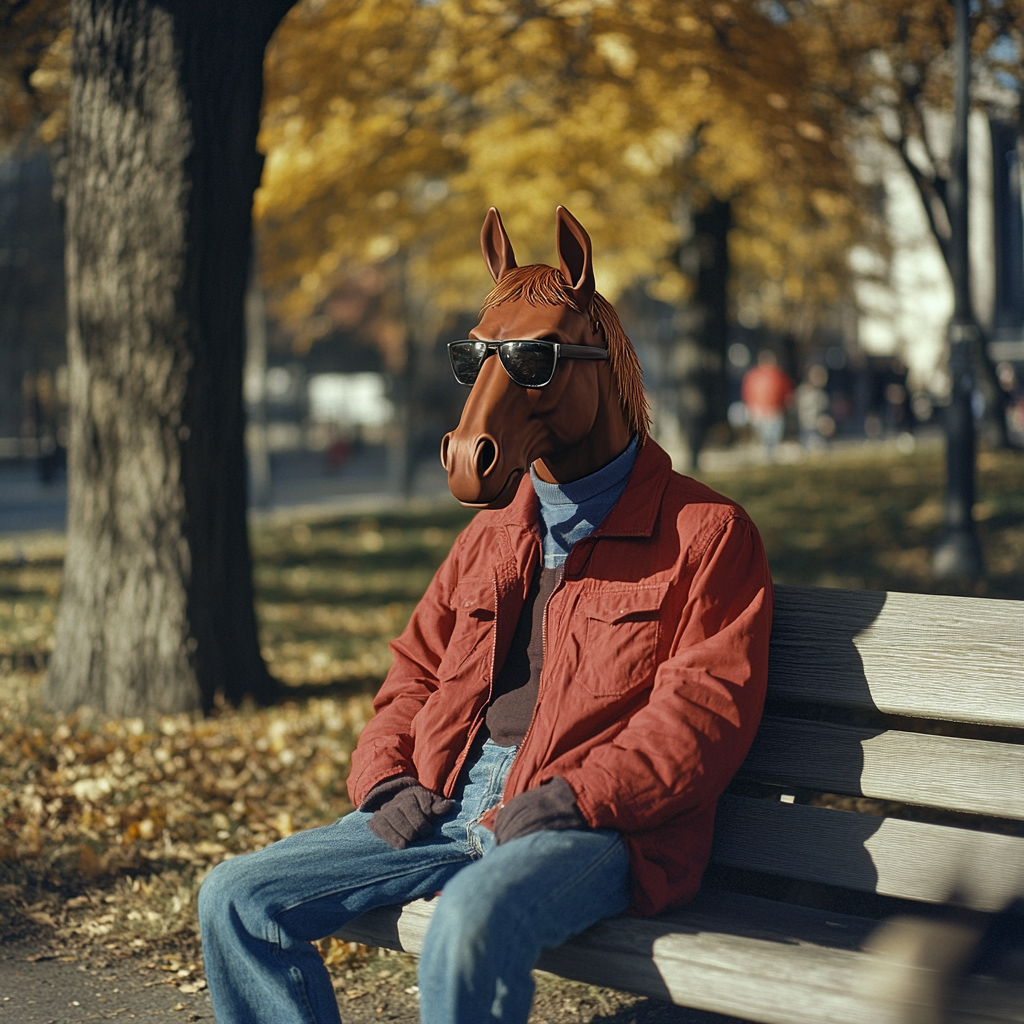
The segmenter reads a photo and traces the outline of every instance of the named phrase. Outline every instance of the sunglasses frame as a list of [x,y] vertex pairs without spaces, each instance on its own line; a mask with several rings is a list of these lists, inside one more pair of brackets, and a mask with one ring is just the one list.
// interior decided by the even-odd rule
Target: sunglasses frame
[[[457,383],[465,387],[473,387],[476,381],[471,384],[467,384],[460,380],[452,356],[452,346],[461,344],[486,345],[486,352],[479,365],[477,372],[482,369],[484,361],[493,353],[497,353],[502,366],[513,382],[520,386],[533,389],[543,388],[552,382],[560,358],[568,358],[599,361],[607,360],[610,356],[607,350],[585,345],[567,344],[547,339],[508,339],[504,341],[484,341],[477,339],[461,339],[447,343],[450,364]],[[554,357],[550,376],[542,384],[524,384],[517,380],[508,369],[502,357],[502,346],[520,343],[539,344],[552,347]]]

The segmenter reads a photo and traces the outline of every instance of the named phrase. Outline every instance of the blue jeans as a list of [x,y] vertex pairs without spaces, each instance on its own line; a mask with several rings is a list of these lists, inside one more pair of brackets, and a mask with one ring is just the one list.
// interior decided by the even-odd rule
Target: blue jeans
[[199,893],[199,910],[207,979],[218,1024],[339,1024],[340,1017],[329,976],[312,941],[331,934],[352,919],[376,907],[428,897],[443,889],[427,932],[419,965],[421,1024],[526,1024],[533,995],[532,967],[543,948],[555,946],[599,920],[624,910],[629,902],[629,859],[620,837],[612,830],[541,831],[495,847],[493,833],[479,824],[480,815],[499,801],[515,751],[487,741],[461,774],[452,812],[435,823],[434,834],[404,850],[395,850],[368,830],[369,813],[355,811],[329,826],[298,833],[260,851],[223,862],[208,876]]

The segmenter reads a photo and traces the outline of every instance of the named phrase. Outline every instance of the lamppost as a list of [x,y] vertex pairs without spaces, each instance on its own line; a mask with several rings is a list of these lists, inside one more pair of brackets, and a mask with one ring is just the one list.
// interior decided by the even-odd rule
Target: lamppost
[[947,442],[947,480],[943,534],[933,556],[933,571],[938,577],[978,578],[983,572],[982,555],[972,515],[975,495],[975,428],[972,401],[974,387],[972,351],[980,339],[980,331],[974,315],[971,297],[968,246],[968,120],[970,108],[970,35],[968,0],[954,0],[956,24],[954,51],[954,125],[949,185],[951,273],[954,295],[954,311],[947,329],[952,394],[944,417]]

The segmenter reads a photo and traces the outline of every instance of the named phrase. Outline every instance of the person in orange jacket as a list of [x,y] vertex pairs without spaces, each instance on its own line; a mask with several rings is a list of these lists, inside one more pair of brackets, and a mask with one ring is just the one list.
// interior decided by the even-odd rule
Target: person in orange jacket
[[745,374],[741,387],[741,397],[748,411],[748,418],[769,456],[773,454],[776,447],[783,437],[785,429],[785,412],[794,392],[793,380],[778,366],[774,353],[769,350],[762,350],[758,356],[758,365]]

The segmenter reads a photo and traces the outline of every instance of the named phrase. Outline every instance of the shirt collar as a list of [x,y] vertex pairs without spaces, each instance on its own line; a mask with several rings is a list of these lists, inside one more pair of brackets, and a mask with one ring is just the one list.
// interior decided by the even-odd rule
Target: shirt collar
[[622,483],[632,469],[638,453],[638,442],[635,436],[625,450],[613,460],[595,472],[577,480],[562,484],[545,482],[537,474],[533,466],[530,467],[530,475],[534,489],[542,505],[549,506],[567,505],[572,506],[579,506]]
[[[592,536],[612,537],[651,536],[672,470],[670,457],[656,442],[648,438],[640,449],[624,492]],[[524,474],[514,500],[504,509],[484,514],[495,515],[494,524],[498,526],[516,525],[526,529],[536,528],[538,499],[530,479]]]

